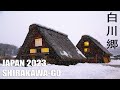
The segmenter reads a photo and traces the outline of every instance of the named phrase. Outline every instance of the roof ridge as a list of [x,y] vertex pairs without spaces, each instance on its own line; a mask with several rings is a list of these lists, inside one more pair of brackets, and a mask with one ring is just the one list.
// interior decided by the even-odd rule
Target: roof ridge
[[32,25],[36,25],[42,28],[44,28],[48,30],[50,30],[54,32],[58,33],[65,36],[69,36],[66,34],[61,32],[48,27],[44,26],[43,25],[34,23],[34,24],[29,25],[31,26]]
[[97,42],[102,45],[100,42],[91,36],[89,35],[84,35],[82,36],[86,36],[91,38]]

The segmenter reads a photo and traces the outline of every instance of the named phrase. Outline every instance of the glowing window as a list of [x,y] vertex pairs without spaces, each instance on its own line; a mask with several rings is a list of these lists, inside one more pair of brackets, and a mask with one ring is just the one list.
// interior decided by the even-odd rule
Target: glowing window
[[49,48],[41,48],[41,53],[49,53]]
[[84,46],[89,46],[89,42],[87,40],[85,43],[84,41]]
[[37,47],[38,46],[42,46],[42,38],[37,38],[39,39],[35,39],[35,46]]
[[90,51],[90,49],[88,48],[84,48],[84,51],[85,53]]
[[36,53],[36,49],[30,49],[30,53]]

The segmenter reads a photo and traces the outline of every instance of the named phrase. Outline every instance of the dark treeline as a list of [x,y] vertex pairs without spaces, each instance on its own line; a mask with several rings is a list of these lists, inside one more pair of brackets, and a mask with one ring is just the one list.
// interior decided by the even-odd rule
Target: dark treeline
[[9,57],[16,56],[18,51],[18,47],[14,45],[6,44],[0,43],[0,57]]

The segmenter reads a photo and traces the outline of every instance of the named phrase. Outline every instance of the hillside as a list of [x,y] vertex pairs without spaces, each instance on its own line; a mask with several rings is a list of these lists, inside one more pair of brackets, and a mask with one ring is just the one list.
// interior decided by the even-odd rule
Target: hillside
[[0,57],[3,57],[10,56],[8,57],[12,56],[16,56],[18,51],[18,47],[14,45],[6,44],[0,43]]

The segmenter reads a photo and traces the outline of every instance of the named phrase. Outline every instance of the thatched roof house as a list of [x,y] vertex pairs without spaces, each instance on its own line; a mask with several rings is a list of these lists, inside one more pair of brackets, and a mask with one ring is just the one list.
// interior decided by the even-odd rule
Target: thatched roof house
[[43,58],[47,60],[47,62],[57,64],[71,64],[75,63],[80,62],[80,60],[84,59],[84,55],[82,55],[79,53],[77,52],[80,52],[73,44],[69,39],[67,35],[65,34],[54,30],[37,24],[33,24],[29,26],[29,31],[23,44],[21,47],[17,56],[17,59],[39,59]]
[[106,62],[104,63],[110,62],[110,56],[112,55],[102,44],[92,37],[88,35],[83,35],[81,39],[76,46],[86,57],[88,59],[85,61],[90,62],[97,62],[95,63],[102,62]]

